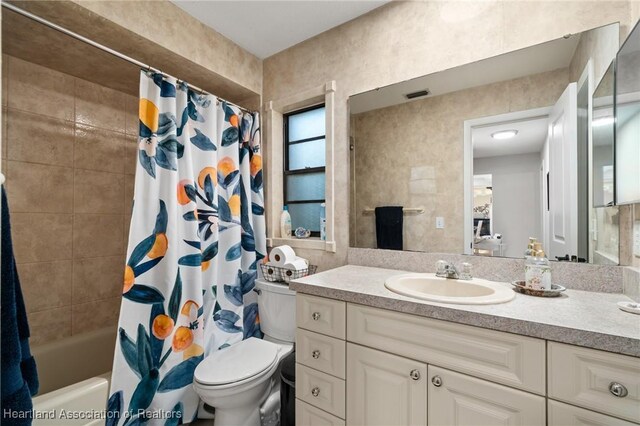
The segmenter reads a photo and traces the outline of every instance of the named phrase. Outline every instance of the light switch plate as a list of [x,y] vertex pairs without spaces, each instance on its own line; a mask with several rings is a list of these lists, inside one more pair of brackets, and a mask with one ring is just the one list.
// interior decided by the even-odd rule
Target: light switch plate
[[633,233],[633,252],[634,256],[639,257],[640,257],[640,220],[635,220],[634,222]]
[[436,229],[444,229],[445,226],[445,222],[444,217],[436,217]]

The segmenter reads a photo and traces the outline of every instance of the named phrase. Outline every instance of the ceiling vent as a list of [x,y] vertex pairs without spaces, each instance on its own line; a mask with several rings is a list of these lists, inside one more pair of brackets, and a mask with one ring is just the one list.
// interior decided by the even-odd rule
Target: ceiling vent
[[422,90],[406,94],[405,97],[408,99],[412,99],[429,95],[430,91],[427,89],[423,90]]

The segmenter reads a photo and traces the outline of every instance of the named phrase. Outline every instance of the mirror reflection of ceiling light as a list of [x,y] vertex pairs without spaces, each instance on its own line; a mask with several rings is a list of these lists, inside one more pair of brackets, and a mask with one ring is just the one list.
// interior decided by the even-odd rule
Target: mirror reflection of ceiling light
[[503,131],[499,131],[491,134],[491,137],[498,140],[509,139],[514,137],[518,134],[518,130],[505,130]]
[[612,116],[603,116],[605,117],[600,117],[593,120],[592,122],[592,126],[595,127],[599,127],[609,125],[614,123],[614,117]]

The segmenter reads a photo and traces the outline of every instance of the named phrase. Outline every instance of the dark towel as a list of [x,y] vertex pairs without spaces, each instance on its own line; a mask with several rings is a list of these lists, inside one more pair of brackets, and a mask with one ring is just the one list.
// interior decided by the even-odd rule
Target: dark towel
[[12,249],[9,211],[4,187],[2,187],[1,226],[1,323],[1,373],[2,425],[31,425],[32,396],[37,392],[39,386],[35,361],[31,355],[28,341],[29,333],[26,312]]
[[377,247],[381,249],[403,250],[403,206],[387,206],[385,207],[375,207]]

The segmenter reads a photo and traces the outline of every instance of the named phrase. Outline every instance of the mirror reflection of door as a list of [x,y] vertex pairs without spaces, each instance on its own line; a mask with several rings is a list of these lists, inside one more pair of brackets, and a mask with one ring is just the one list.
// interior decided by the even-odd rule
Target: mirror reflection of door
[[[492,189],[492,233],[488,235],[475,232],[473,238],[473,254],[503,255],[510,257],[521,257],[531,236],[542,242],[550,258],[578,255],[577,144],[577,103],[576,84],[571,82],[553,107],[510,113],[474,121],[475,125],[471,127],[471,141],[473,148],[473,166],[474,181],[477,175],[491,175]],[[477,230],[475,197],[476,187],[474,182],[474,229]]]
[[[542,198],[543,178],[541,170],[548,129],[548,117],[539,110],[534,110],[485,118],[483,125],[472,127],[471,134],[473,149],[473,165],[474,181],[478,181],[479,176],[490,176],[492,201],[491,206],[491,233],[484,232],[475,232],[473,238],[473,254],[515,257],[521,257],[526,249],[529,237],[534,237],[544,243],[545,239],[542,230],[543,207]],[[478,221],[474,206],[474,225]],[[474,195],[478,192],[475,182]]]

